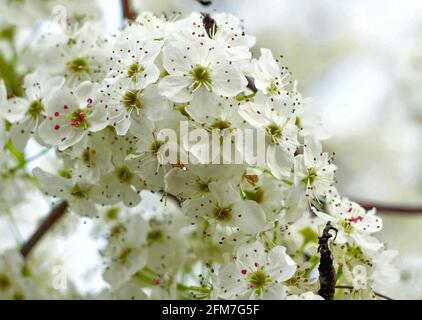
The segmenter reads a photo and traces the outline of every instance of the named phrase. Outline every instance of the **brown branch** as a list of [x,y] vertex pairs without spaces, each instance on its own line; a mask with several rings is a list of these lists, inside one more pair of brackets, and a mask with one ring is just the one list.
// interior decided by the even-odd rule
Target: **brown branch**
[[128,19],[129,20],[135,20],[137,15],[136,14],[133,10],[132,8],[129,0],[122,0],[121,2],[124,18]]
[[[379,297],[387,300],[394,300],[394,299],[387,296],[383,294],[379,293],[375,291],[373,291],[374,294]],[[351,286],[339,285],[334,287],[337,289],[344,289],[349,290],[353,290],[355,289]]]
[[47,232],[66,212],[69,204],[65,201],[63,201],[53,208],[42,223],[35,232],[30,238],[23,246],[21,249],[22,256],[26,258],[35,246]]
[[364,209],[369,210],[375,207],[378,211],[387,212],[394,213],[394,212],[398,213],[402,213],[413,214],[422,213],[422,206],[411,206],[403,205],[387,204],[379,202],[379,203],[375,202],[367,201],[352,200],[357,203],[360,204]]

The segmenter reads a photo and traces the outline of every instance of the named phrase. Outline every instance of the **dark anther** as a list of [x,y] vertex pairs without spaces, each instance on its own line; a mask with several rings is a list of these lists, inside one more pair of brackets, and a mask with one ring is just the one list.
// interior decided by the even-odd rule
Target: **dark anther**
[[318,268],[319,272],[320,290],[319,288],[318,294],[326,300],[333,300],[335,291],[336,279],[336,272],[333,263],[333,258],[328,243],[333,236],[329,231],[335,231],[334,241],[337,235],[338,230],[331,226],[330,222],[327,222],[322,234],[319,238],[319,244],[318,251],[320,254],[320,263]]
[[197,3],[198,1],[201,5],[208,6],[212,4],[212,1],[208,0],[197,0]]
[[203,18],[202,21],[205,29],[209,38],[213,38],[213,36],[217,27],[216,22],[210,15],[211,14],[206,13],[202,12],[204,13],[201,13]]
[[246,76],[247,82],[248,82],[247,87],[248,88],[255,93],[258,91],[258,90],[255,85],[254,79],[252,77]]

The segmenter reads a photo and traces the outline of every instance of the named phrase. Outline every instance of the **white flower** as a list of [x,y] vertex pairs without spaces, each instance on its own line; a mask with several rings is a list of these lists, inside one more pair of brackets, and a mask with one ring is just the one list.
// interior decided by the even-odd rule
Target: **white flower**
[[106,71],[106,57],[105,42],[98,36],[100,27],[90,23],[86,23],[72,35],[68,35],[63,32],[58,34],[51,34],[44,38],[44,46],[40,46],[40,55],[43,69],[48,71],[51,75],[62,76],[66,78],[66,85],[73,87],[83,81],[89,81],[96,82],[104,77]]
[[226,299],[286,299],[288,288],[282,283],[292,277],[296,270],[296,264],[286,253],[286,248],[281,246],[277,246],[268,251],[264,247],[261,242],[257,241],[253,243],[243,245],[237,248],[233,263],[230,263],[222,267],[219,271],[219,284],[218,288],[220,297]]
[[67,200],[72,211],[82,216],[95,217],[97,213],[97,209],[92,200],[96,198],[93,191],[93,185],[85,181],[80,180],[80,181],[68,179],[48,173],[39,168],[35,168],[33,171],[34,176],[42,183],[42,189],[45,195],[60,199]]
[[[3,119],[3,112],[0,112],[0,145],[0,149],[3,149],[3,147],[6,141],[6,137],[5,128],[6,127],[5,123],[5,119]],[[7,91],[4,83],[1,79],[0,82],[0,111],[4,108],[4,104],[6,104],[7,98]]]
[[14,146],[19,150],[23,150],[30,136],[38,134],[37,133],[38,128],[46,117],[45,110],[45,104],[47,99],[62,86],[65,80],[61,77],[50,77],[44,73],[36,72],[26,76],[24,81],[25,97],[15,97],[9,100],[4,107],[4,111],[6,119],[13,124],[11,131],[11,136]]
[[24,259],[19,251],[10,249],[0,255],[0,300],[22,300],[41,299],[45,299],[46,295],[32,277],[29,267],[25,263]]
[[285,88],[289,83],[287,80],[290,74],[285,68],[280,68],[279,63],[273,57],[272,52],[268,49],[261,48],[261,57],[254,64],[253,76],[254,78],[254,83],[257,89],[261,90],[264,94],[275,95],[279,95],[285,92]]
[[40,136],[45,143],[56,146],[61,150],[63,150],[77,143],[81,140],[90,132],[100,131],[107,126],[108,122],[106,115],[105,109],[99,105],[98,91],[98,87],[90,82],[83,82],[74,90],[64,88],[54,93],[46,103],[46,112],[47,118],[42,124],[39,129]]
[[100,177],[113,170],[114,168],[111,162],[111,151],[109,147],[99,134],[92,134],[87,136],[79,143],[64,151],[69,155],[70,160],[75,169],[73,174],[79,178],[83,178],[94,183],[99,181]]
[[263,210],[255,201],[247,200],[243,200],[240,196],[240,192],[236,190],[228,183],[211,182],[208,186],[210,193],[204,197],[184,202],[182,206],[183,211],[190,216],[200,221],[204,219],[217,224],[227,227],[236,228],[249,233],[256,233],[262,230],[265,224],[265,215]]
[[131,79],[123,76],[112,82],[106,81],[104,88],[100,90],[104,96],[104,100],[108,102],[104,104],[105,111],[107,112],[110,123],[115,127],[118,135],[125,135],[130,128],[133,134],[138,130],[142,119],[154,121],[162,119],[169,110],[169,104],[167,100],[160,95],[156,86],[151,85],[145,88],[148,83],[143,81],[135,82]]
[[302,185],[305,190],[306,195],[312,197],[324,196],[334,184],[334,174],[336,167],[327,153],[323,153],[321,143],[314,138],[308,137],[305,140],[303,154],[295,157],[294,170],[294,182],[296,186]]
[[154,63],[161,50],[163,43],[164,42],[155,40],[151,41],[147,41],[136,33],[136,30],[130,30],[134,32],[125,34],[118,40],[111,54],[110,59],[110,71],[106,78],[112,78],[121,76],[129,79],[141,88],[147,87],[148,85],[157,81],[160,74],[158,67]]
[[290,175],[293,160],[293,156],[299,145],[297,138],[298,130],[294,123],[294,102],[287,94],[280,97],[274,98],[269,98],[257,97],[256,102],[248,102],[240,106],[239,111],[240,115],[251,125],[259,130],[263,130],[269,143],[267,150],[267,165],[273,175],[279,179]]
[[143,218],[138,215],[133,215],[112,229],[109,242],[107,246],[102,252],[105,257],[108,258],[108,265],[104,273],[104,279],[114,287],[118,288],[132,277],[132,275],[143,268],[147,264],[148,251],[146,245],[146,241],[148,226],[147,222]]
[[364,250],[376,251],[384,245],[371,235],[382,229],[382,220],[376,214],[376,208],[367,211],[360,206],[360,205],[345,198],[341,199],[334,198],[327,202],[327,210],[328,214],[322,212],[314,208],[315,214],[325,221],[331,221],[333,227],[337,228],[338,232],[336,240],[339,243],[354,242]]
[[164,56],[163,61],[163,65],[169,75],[162,79],[159,84],[162,94],[175,102],[187,102],[192,100],[194,96],[204,94],[209,91],[225,97],[234,97],[245,89],[247,81],[243,74],[233,65],[227,62],[221,49],[214,43],[206,39],[194,39],[189,42],[172,42],[164,46],[163,52]]

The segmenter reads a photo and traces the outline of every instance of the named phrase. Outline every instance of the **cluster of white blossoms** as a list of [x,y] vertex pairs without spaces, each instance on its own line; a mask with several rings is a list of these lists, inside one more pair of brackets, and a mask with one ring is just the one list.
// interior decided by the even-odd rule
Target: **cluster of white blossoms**
[[[335,187],[335,166],[330,155],[323,151],[320,140],[325,138],[320,125],[317,106],[312,100],[303,98],[292,83],[288,69],[266,48],[255,59],[250,51],[256,39],[244,33],[239,20],[231,14],[214,14],[194,13],[183,19],[160,18],[150,13],[142,13],[135,21],[113,36],[109,36],[96,24],[87,22],[45,33],[35,45],[35,67],[24,77],[22,95],[8,98],[4,87],[0,88],[0,121],[16,151],[23,151],[29,140],[56,151],[56,157],[62,161],[62,168],[56,172],[47,172],[39,168],[32,170],[45,195],[55,201],[67,201],[72,213],[95,220],[105,228],[107,243],[101,252],[104,262],[104,279],[111,285],[100,297],[125,299],[320,299],[318,272],[318,237],[328,221],[339,231],[331,244],[338,284],[352,288],[335,290],[338,298],[375,298],[373,287],[377,280],[373,275],[383,273],[387,263],[376,263],[389,251],[372,235],[382,229],[382,222],[373,209],[367,212],[357,204],[339,195]],[[244,162],[229,164],[227,152],[210,156],[209,141],[188,134],[197,128],[217,136],[217,145],[229,145],[230,154],[239,152],[234,141],[235,133],[247,129],[264,136],[266,157],[264,163],[255,163],[257,147],[242,149]],[[149,216],[139,213],[142,190],[158,193],[163,199],[163,207],[175,201],[181,208],[163,209]],[[0,264],[0,295],[11,286],[13,277]],[[174,133],[176,140],[162,135],[163,130]],[[176,159],[165,161],[175,151]],[[188,131],[181,130],[181,122],[187,126]],[[253,136],[243,142],[256,141]]]

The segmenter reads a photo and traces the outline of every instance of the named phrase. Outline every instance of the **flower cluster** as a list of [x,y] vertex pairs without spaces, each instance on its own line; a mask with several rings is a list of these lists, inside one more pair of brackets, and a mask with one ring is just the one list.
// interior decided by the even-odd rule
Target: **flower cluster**
[[[0,115],[6,120],[11,142],[18,151],[23,151],[29,140],[34,140],[43,146],[54,149],[63,166],[58,172],[47,172],[39,168],[32,170],[45,195],[55,200],[68,202],[70,211],[83,217],[89,217],[106,226],[107,244],[101,252],[104,260],[104,279],[111,285],[104,297],[125,298],[319,299],[317,239],[328,220],[339,231],[332,245],[338,284],[352,286],[352,291],[337,292],[339,297],[373,297],[372,276],[380,265],[373,262],[386,251],[384,246],[372,235],[382,229],[382,222],[373,209],[367,212],[357,204],[339,195],[335,187],[333,158],[322,150],[321,141],[324,137],[318,117],[318,105],[300,95],[287,68],[267,49],[261,49],[259,58],[253,58],[251,51],[255,39],[245,33],[238,19],[230,14],[194,13],[184,19],[165,19],[143,12],[135,21],[109,38],[98,25],[87,22],[71,28],[63,26],[43,35],[36,46],[38,60],[35,68],[25,76],[22,95],[8,98],[2,85],[0,89]],[[161,194],[164,204],[178,203],[179,208],[165,209],[148,216],[136,212],[144,190]],[[201,129],[218,137],[213,146],[226,146],[226,152],[214,154],[207,139],[196,140],[188,131]],[[247,129],[265,138],[247,137],[242,145],[254,140],[253,147],[238,148],[233,136]],[[263,163],[254,161],[263,141],[267,157]],[[230,163],[230,154],[243,155],[242,162]],[[187,132],[181,129],[180,123],[186,123]],[[0,294],[2,286],[0,267]]]

